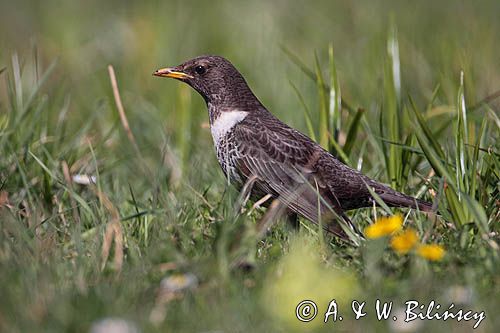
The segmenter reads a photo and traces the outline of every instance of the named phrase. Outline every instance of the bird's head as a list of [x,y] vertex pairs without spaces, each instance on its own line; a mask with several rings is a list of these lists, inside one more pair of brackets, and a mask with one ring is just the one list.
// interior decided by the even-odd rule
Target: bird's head
[[218,56],[200,56],[185,62],[177,66],[159,69],[152,74],[156,76],[173,78],[184,82],[188,84],[193,88],[204,98],[207,103],[227,107],[242,107],[260,103],[251,91],[243,77],[238,71],[229,61],[222,57]]

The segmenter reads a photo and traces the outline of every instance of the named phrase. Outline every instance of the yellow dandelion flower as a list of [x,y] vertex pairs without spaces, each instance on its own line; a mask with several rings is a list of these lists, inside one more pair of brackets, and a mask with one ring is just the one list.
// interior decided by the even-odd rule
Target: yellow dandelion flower
[[402,222],[403,220],[400,214],[388,217],[382,217],[376,220],[376,222],[369,226],[364,229],[366,237],[371,238],[379,238],[393,233],[402,229]]
[[394,251],[401,255],[403,255],[407,253],[416,245],[418,241],[418,237],[417,232],[413,229],[409,228],[403,232],[392,237],[390,244]]
[[440,245],[434,244],[431,244],[427,245],[422,245],[418,247],[417,251],[418,255],[419,255],[424,258],[433,261],[438,261],[442,259],[445,254],[445,249]]

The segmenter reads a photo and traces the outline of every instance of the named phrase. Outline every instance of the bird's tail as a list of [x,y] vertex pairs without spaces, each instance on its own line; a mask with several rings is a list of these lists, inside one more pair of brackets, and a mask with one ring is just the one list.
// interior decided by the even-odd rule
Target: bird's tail
[[427,202],[404,194],[399,192],[393,191],[395,192],[387,192],[379,194],[380,197],[387,205],[395,207],[407,207],[415,209],[419,209],[421,211],[428,212],[432,211],[433,206],[432,203]]

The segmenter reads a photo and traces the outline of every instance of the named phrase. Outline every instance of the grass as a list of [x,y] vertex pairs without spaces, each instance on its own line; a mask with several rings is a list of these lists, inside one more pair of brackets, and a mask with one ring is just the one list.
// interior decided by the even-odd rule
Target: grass
[[[498,3],[485,1],[479,6],[451,1],[410,3],[369,1],[356,3],[319,2],[305,8],[296,4],[219,2],[212,5],[176,2],[119,4],[91,2],[81,5],[48,1],[41,5],[28,1],[17,4],[0,2],[0,27],[9,34],[0,38],[0,301],[0,332],[52,331],[85,332],[104,318],[121,318],[145,332],[262,331],[403,331],[470,330],[475,321],[414,321],[403,327],[404,301],[437,302],[445,309],[451,303],[460,308],[486,312],[478,331],[493,332],[500,328],[498,316],[499,275],[500,125],[498,94],[500,87],[499,45],[496,41]],[[359,247],[343,244],[304,220],[298,233],[279,222],[262,238],[253,231],[265,211],[248,204],[239,208],[239,194],[227,184],[215,161],[204,104],[187,86],[149,77],[153,70],[204,53],[218,53],[232,59],[266,106],[283,120],[311,136],[346,163],[395,188],[434,203],[438,214],[385,208],[359,210],[348,213],[361,230],[383,216],[401,213],[405,230],[415,230],[420,244],[439,244],[447,251],[442,260],[433,261],[420,257],[417,244],[405,255],[391,249],[392,236],[366,240]],[[301,299],[315,300],[321,313],[310,323],[300,323],[293,315]],[[393,301],[398,321],[376,319],[375,300]],[[321,318],[331,300],[336,298],[343,321],[323,323]],[[366,301],[367,316],[355,321],[350,301]],[[250,272],[237,267],[241,258],[256,268]],[[87,176],[95,177],[95,184],[84,183]],[[242,36],[249,44],[241,47]]]

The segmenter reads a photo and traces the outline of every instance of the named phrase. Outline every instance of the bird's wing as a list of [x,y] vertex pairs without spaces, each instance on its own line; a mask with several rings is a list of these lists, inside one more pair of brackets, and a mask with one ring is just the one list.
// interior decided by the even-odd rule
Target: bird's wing
[[418,208],[424,211],[428,211],[433,207],[430,204],[399,192],[362,174],[358,171],[351,168],[332,157],[324,154],[318,161],[316,166],[318,173],[322,175],[322,181],[328,186],[330,193],[334,194],[343,209],[346,210],[371,206],[376,202],[368,190],[368,186],[389,206]]
[[[316,174],[316,163],[322,153],[310,138],[283,124],[273,117],[248,117],[234,128],[234,139],[237,144],[237,161],[239,169],[245,178],[255,176],[259,179],[257,183],[263,191],[279,197],[289,208],[310,220],[318,223],[318,212],[323,215],[328,208],[325,204],[331,205],[333,209],[340,208],[328,200],[328,196],[323,195],[324,190],[329,191],[328,187],[320,181]],[[321,193],[321,198],[316,194]]]

